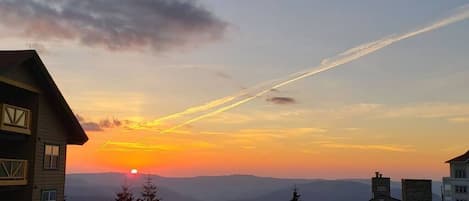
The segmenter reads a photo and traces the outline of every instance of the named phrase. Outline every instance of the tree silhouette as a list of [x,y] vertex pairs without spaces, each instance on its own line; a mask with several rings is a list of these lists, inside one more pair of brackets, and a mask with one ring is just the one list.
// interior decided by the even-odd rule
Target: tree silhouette
[[291,200],[292,201],[300,201],[300,199],[301,195],[299,194],[297,190],[298,190],[296,186],[294,188],[293,196]]
[[138,201],[161,201],[162,199],[158,197],[157,196],[158,190],[157,186],[152,183],[151,178],[152,177],[147,177],[147,179],[143,186],[143,190],[141,194],[142,198],[137,200]]
[[115,201],[133,201],[135,200],[133,196],[132,192],[130,192],[129,187],[125,185],[122,186],[122,191],[116,194],[117,198],[116,197]]

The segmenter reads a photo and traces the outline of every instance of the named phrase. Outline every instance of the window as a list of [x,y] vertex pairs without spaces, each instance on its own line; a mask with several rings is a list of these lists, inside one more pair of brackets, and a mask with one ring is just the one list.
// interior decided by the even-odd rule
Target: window
[[467,186],[455,186],[455,192],[458,193],[465,193],[463,194],[467,193]]
[[46,144],[45,146],[44,161],[44,168],[47,169],[56,169],[58,168],[59,152],[59,146],[57,145],[50,145]]
[[30,110],[23,108],[10,105],[6,104],[2,104],[1,107],[1,112],[0,114],[1,118],[1,122],[0,126],[2,130],[4,130],[26,134],[31,134],[30,127]]
[[56,190],[46,190],[42,191],[42,197],[41,201],[54,201],[58,200],[56,198]]
[[450,191],[451,189],[451,185],[449,184],[445,184],[444,187],[445,191]]
[[467,171],[463,170],[459,169],[461,170],[456,170],[455,173],[455,178],[466,178],[466,172]]

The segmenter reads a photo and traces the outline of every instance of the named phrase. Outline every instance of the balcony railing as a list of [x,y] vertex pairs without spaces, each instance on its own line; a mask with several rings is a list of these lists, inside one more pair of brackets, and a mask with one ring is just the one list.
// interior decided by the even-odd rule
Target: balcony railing
[[27,160],[7,159],[0,159],[0,186],[17,185],[26,185],[27,183],[27,168],[28,164]]

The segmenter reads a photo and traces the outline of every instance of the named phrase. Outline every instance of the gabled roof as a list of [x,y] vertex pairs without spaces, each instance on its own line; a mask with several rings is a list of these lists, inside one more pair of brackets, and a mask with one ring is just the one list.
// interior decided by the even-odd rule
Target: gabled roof
[[0,51],[0,68],[17,67],[26,62],[31,62],[35,65],[29,65],[27,66],[33,68],[34,75],[36,76],[44,95],[49,97],[49,100],[53,101],[58,107],[60,115],[64,115],[62,117],[66,125],[69,130],[67,133],[67,144],[83,145],[88,139],[87,135],[81,126],[79,122],[56,85],[36,51],[32,50],[23,50],[19,51]]
[[469,152],[468,150],[465,154],[461,155],[450,160],[446,161],[446,163],[457,162],[469,162]]

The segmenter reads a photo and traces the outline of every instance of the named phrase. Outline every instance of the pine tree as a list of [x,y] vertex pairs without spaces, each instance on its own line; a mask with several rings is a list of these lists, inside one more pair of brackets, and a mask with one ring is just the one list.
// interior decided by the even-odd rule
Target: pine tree
[[138,199],[137,201],[161,201],[162,199],[158,197],[157,196],[158,190],[157,186],[153,184],[150,177],[147,177],[147,180],[143,186],[143,192],[141,193],[142,197],[142,199]]
[[292,197],[291,201],[300,201],[300,199],[301,195],[299,194],[297,190],[298,190],[296,186],[295,186],[293,194],[293,199]]
[[135,200],[133,196],[132,192],[130,192],[129,187],[125,185],[122,186],[122,190],[121,192],[116,194],[117,198],[116,197],[115,201],[133,201]]

